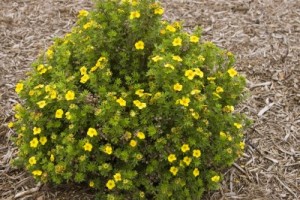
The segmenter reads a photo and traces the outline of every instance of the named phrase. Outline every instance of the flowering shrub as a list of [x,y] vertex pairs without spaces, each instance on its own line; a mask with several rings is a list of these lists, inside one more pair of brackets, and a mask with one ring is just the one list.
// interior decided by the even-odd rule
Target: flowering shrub
[[86,183],[90,187],[98,189],[98,199],[199,199],[204,191],[217,188],[222,178],[221,171],[232,164],[242,153],[244,147],[242,130],[247,123],[246,117],[234,111],[234,107],[241,99],[245,81],[234,68],[234,56],[229,52],[219,48],[211,42],[201,41],[201,32],[199,28],[190,34],[182,30],[180,22],[169,23],[160,19],[164,10],[155,0],[97,0],[93,12],[80,10],[76,26],[63,38],[56,39],[53,45],[32,64],[33,68],[27,79],[18,83],[15,90],[24,102],[15,106],[16,120],[12,125],[18,134],[14,140],[19,149],[19,153],[15,163],[26,168],[38,180],[60,184],[66,182]]

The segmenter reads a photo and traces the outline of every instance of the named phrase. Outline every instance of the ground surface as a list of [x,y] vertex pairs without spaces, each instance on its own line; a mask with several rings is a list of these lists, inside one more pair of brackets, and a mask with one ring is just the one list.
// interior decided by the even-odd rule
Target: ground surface
[[[211,40],[221,47],[228,49],[237,55],[237,62],[236,66],[240,73],[245,74],[248,80],[248,87],[251,94],[248,100],[239,107],[239,111],[247,113],[254,121],[253,127],[247,130],[245,139],[247,146],[243,157],[231,168],[227,172],[220,190],[205,195],[204,199],[300,199],[300,77],[300,0],[163,0],[166,11],[165,18],[172,20],[183,20],[187,29],[192,29],[196,24],[203,27],[203,40]],[[0,7],[0,199],[93,199],[92,193],[77,186],[65,186],[61,187],[41,186],[37,185],[27,173],[10,167],[9,162],[16,155],[17,149],[11,145],[8,139],[13,132],[5,126],[13,118],[12,106],[19,100],[14,92],[14,86],[18,80],[24,78],[31,62],[51,44],[51,38],[65,34],[73,24],[78,11],[84,8],[89,9],[91,5],[88,0],[54,0],[50,1],[38,0],[0,0]]]

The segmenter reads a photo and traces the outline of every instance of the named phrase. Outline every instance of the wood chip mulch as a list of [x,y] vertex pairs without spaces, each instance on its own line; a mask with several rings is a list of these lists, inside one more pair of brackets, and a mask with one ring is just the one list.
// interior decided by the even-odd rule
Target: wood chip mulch
[[[184,20],[185,28],[189,30],[196,26],[203,27],[203,40],[211,40],[221,47],[232,51],[237,57],[236,66],[240,73],[245,75],[248,80],[247,86],[250,93],[248,100],[242,103],[236,111],[245,113],[254,121],[253,125],[245,132],[246,149],[244,154],[231,168],[226,171],[220,190],[205,194],[204,199],[244,199],[248,200],[277,199],[291,200],[300,199],[300,30],[300,1],[294,0],[163,0],[166,20]],[[8,138],[15,133],[7,128],[7,123],[13,119],[12,106],[19,101],[14,91],[15,84],[24,77],[29,68],[31,62],[50,45],[52,38],[61,36],[68,32],[73,25],[78,11],[82,9],[90,9],[92,5],[89,0],[54,0],[50,1],[36,0],[24,0],[20,1],[6,0],[0,0],[0,199],[10,200],[15,199],[93,199],[92,192],[77,186],[63,186],[57,187],[35,183],[31,177],[26,172],[13,168],[9,164],[18,151],[11,143]]]

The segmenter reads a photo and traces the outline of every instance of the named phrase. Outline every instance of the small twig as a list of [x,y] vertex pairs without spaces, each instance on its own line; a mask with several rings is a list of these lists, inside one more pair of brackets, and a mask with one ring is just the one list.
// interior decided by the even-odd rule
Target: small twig
[[15,198],[20,198],[26,195],[39,191],[39,190],[42,185],[42,184],[40,181],[35,188],[32,188],[28,190],[17,193],[14,197]]
[[276,103],[272,102],[274,103],[271,103],[267,105],[262,109],[259,111],[258,116],[260,117],[266,112],[271,109],[271,107]]
[[297,198],[296,194],[284,183],[276,176],[274,176],[282,186],[286,188],[295,198]]

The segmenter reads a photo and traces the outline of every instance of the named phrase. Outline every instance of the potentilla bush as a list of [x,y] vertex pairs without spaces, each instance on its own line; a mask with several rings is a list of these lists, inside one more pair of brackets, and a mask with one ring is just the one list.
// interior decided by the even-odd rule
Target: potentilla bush
[[234,57],[232,53],[217,47],[214,43],[201,41],[201,29],[196,29],[192,34],[184,31],[180,22],[170,23],[162,19],[163,9],[159,3],[152,0],[96,0],[94,10],[90,12],[83,10],[79,12],[78,20],[74,28],[62,38],[55,39],[54,44],[32,64],[33,68],[26,79],[17,83],[16,90],[23,102],[15,106],[17,120],[9,125],[16,130],[17,135],[13,140],[20,150],[14,164],[25,167],[39,181],[60,184],[69,182],[84,183],[97,190],[98,199],[199,199],[204,191],[217,189],[222,177],[221,172],[230,165],[242,154],[244,147],[242,131],[247,124],[247,118],[241,114],[234,112],[234,107],[242,98],[246,80],[234,70]]

